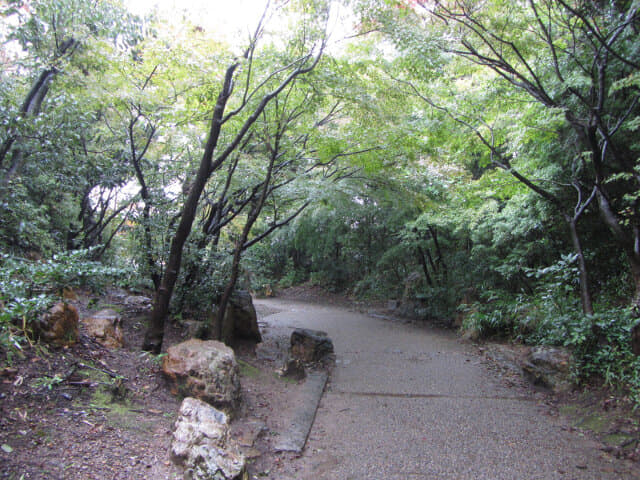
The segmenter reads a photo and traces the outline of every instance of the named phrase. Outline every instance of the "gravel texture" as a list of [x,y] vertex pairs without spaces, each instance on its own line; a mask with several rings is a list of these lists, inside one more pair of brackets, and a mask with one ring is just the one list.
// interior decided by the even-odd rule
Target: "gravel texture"
[[471,480],[528,479],[639,479],[638,465],[615,459],[597,448],[597,444],[573,432],[562,419],[551,416],[544,395],[525,387],[504,381],[499,374],[488,369],[476,349],[459,341],[454,334],[336,307],[270,299],[258,302],[280,312],[264,318],[268,324],[281,328],[309,328],[326,331],[335,343],[336,365],[322,400],[304,453],[299,458],[291,458],[289,466],[278,473],[279,480],[439,479]]

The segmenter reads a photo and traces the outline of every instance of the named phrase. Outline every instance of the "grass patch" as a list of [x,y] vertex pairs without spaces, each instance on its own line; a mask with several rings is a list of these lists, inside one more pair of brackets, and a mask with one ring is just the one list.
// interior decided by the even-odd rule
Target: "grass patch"
[[244,377],[255,378],[260,377],[261,372],[258,368],[242,360],[238,360],[239,374]]

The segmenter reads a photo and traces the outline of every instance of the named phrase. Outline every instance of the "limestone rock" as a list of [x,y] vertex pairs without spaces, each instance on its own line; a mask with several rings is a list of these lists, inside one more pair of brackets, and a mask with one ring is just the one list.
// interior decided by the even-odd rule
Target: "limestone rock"
[[37,329],[41,338],[47,342],[57,346],[67,346],[76,343],[78,336],[78,325],[79,317],[77,309],[73,306],[66,303],[58,303],[40,318],[37,325]]
[[240,400],[240,385],[238,373],[238,367],[233,350],[220,342],[212,340],[205,341],[197,339],[191,339],[168,348],[167,355],[163,358],[162,365],[163,371],[173,384],[172,390],[174,394],[197,397],[230,414],[238,407]]
[[195,480],[245,480],[249,477],[246,472],[246,461],[234,441],[230,438],[228,418],[226,414],[195,398],[188,397],[183,400],[175,426],[171,451],[173,460],[185,467],[185,478]]
[[83,319],[82,322],[86,329],[89,336],[93,338],[102,345],[109,348],[121,348],[124,344],[124,339],[121,327],[121,318],[116,311],[109,309],[103,309],[94,314],[89,317]]
[[291,354],[293,358],[298,359],[304,362],[313,362],[320,361],[334,352],[334,349],[332,341],[325,332],[318,331],[307,329],[295,329],[291,335]]
[[533,348],[527,357],[522,366],[525,377],[529,379],[533,384],[543,386],[552,390],[557,393],[570,390],[573,386],[570,375],[571,371],[572,358],[571,354],[566,349],[542,346]]

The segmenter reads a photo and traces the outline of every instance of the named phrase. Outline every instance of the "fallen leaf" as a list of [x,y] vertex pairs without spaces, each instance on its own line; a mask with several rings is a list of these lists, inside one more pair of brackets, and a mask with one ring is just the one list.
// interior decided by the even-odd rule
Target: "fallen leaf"
[[6,453],[11,453],[13,452],[13,448],[7,444],[3,444],[0,448]]

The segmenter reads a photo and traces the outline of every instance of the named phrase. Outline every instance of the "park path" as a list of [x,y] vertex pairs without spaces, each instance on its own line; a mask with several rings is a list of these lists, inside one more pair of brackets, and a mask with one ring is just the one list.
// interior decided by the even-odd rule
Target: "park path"
[[326,331],[333,340],[336,351],[336,365],[322,399],[304,453],[295,462],[296,473],[289,480],[394,480],[421,479],[454,480],[599,479],[639,479],[640,475],[626,464],[611,459],[591,442],[566,428],[561,421],[546,414],[548,408],[540,404],[540,399],[525,390],[510,388],[494,373],[489,370],[473,347],[462,343],[451,333],[360,313],[343,308],[275,299],[257,301],[280,312],[263,318],[267,326],[284,329],[303,327]]

